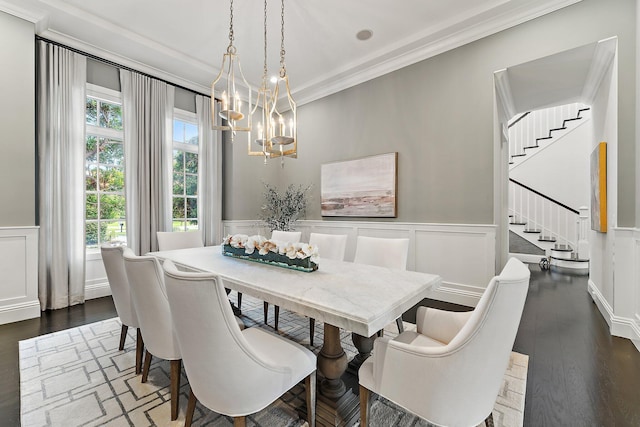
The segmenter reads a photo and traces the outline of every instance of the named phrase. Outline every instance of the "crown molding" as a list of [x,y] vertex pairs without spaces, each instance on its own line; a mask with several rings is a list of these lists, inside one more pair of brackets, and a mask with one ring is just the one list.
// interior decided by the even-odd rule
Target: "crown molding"
[[38,34],[42,37],[62,44],[86,53],[126,67],[172,83],[194,91],[198,93],[207,94],[210,92],[210,87],[183,78],[174,74],[170,73],[118,54],[111,51],[106,50],[56,31],[50,30],[46,30]]
[[40,11],[29,10],[15,5],[15,4],[0,0],[0,11],[1,11],[19,18],[30,22],[35,24],[41,21],[45,18],[46,14]]
[[341,72],[313,81],[302,87],[298,87],[293,93],[299,106],[330,95],[373,79],[480,39],[579,2],[583,0],[548,0],[522,6],[497,15],[482,22],[467,26],[462,25],[460,30],[438,37],[428,36],[411,44],[416,47],[390,54],[388,59],[374,63],[370,61]]

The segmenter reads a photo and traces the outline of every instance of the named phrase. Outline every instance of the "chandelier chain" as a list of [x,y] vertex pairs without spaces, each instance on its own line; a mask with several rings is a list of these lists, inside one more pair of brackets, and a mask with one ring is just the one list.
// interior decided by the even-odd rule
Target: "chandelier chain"
[[284,42],[285,38],[284,29],[284,0],[281,0],[281,39],[280,62],[280,77],[283,78],[286,76],[285,55],[285,51]]
[[267,66],[267,0],[265,0],[264,3],[264,58],[263,75],[263,79],[267,78],[268,71]]
[[231,53],[235,53],[235,48],[233,45],[234,38],[233,19],[233,0],[230,0],[230,15],[229,36],[229,41],[230,41],[229,45],[227,49],[227,52]]

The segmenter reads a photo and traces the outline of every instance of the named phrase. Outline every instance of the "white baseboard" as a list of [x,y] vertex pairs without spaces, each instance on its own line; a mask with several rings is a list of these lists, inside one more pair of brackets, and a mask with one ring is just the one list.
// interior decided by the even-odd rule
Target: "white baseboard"
[[441,301],[452,303],[469,307],[475,307],[484,292],[484,288],[475,287],[456,283],[452,283],[444,281],[438,289],[431,291],[428,298]]
[[544,255],[522,254],[518,253],[509,253],[509,258],[514,257],[518,259],[524,263],[539,264],[542,258],[546,258],[545,257]]
[[112,295],[111,294],[110,286],[108,282],[101,282],[99,283],[85,284],[85,300],[94,299]]
[[19,303],[11,305],[4,305],[0,307],[0,324],[5,324],[35,318],[39,318],[41,311],[39,301],[30,301],[25,303]]
[[589,279],[588,286],[589,293],[609,327],[611,335],[629,339],[633,342],[637,349],[640,351],[640,328],[634,319],[617,316],[615,315],[611,306],[606,300],[600,291],[593,282]]

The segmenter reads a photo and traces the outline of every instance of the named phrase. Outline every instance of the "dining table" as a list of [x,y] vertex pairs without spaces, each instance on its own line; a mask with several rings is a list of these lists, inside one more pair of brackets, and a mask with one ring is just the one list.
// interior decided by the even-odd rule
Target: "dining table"
[[246,294],[324,323],[324,341],[318,354],[319,388],[317,416],[319,425],[350,425],[357,417],[358,399],[351,389],[347,389],[342,377],[347,369],[348,361],[340,340],[340,330],[352,331],[354,344],[360,353],[357,357],[362,362],[371,350],[376,334],[426,297],[442,283],[438,275],[321,258],[317,260],[318,270],[309,272],[276,266],[223,255],[221,245],[195,248],[153,252],[149,253],[161,260],[172,260],[179,268],[189,271],[213,273],[222,279],[224,287]]

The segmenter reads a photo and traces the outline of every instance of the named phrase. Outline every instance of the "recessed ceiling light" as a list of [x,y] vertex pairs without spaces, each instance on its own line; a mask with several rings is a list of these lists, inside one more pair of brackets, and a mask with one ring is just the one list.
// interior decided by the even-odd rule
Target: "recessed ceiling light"
[[364,30],[360,30],[356,35],[356,38],[359,40],[364,41],[369,39],[372,37],[373,33],[371,30],[367,29],[362,29]]
[[277,83],[278,81],[278,77],[274,75],[270,78],[270,82],[273,83]]

